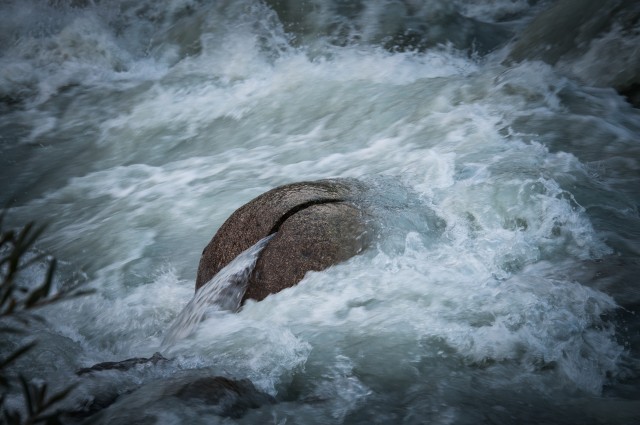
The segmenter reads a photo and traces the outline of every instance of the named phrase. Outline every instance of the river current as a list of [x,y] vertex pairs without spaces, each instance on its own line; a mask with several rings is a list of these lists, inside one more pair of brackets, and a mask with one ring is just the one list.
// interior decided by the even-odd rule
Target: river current
[[[0,3],[0,201],[6,209],[5,227],[19,227],[32,220],[49,225],[36,248],[59,259],[56,286],[80,284],[96,293],[41,310],[46,322],[33,324],[30,336],[10,336],[0,354],[32,337],[40,344],[14,366],[29,379],[45,379],[53,389],[79,383],[62,405],[69,411],[89,406],[104,393],[121,394],[121,423],[420,424],[639,423],[640,413],[640,113],[617,92],[589,74],[605,66],[624,68],[640,37],[617,26],[592,41],[578,59],[568,55],[552,64],[538,60],[508,60],[517,36],[552,2],[515,0],[307,1],[88,0],[64,1],[9,0]],[[245,202],[281,184],[334,177],[356,178],[380,192],[381,236],[370,250],[324,271],[308,273],[300,284],[258,302],[249,300],[238,312],[220,311],[210,315],[189,335],[161,349],[169,327],[194,294],[196,268],[203,248],[227,217]],[[151,389],[180,373],[205,374],[247,379],[278,402],[249,410],[240,418],[220,418],[201,404],[168,402]],[[172,362],[77,377],[76,370],[101,362],[148,356],[159,351]],[[601,46],[610,38],[629,49],[617,63]],[[25,284],[40,282],[46,265],[36,263],[21,276]],[[17,391],[7,403],[20,404]],[[120,423],[103,415],[101,423]]]

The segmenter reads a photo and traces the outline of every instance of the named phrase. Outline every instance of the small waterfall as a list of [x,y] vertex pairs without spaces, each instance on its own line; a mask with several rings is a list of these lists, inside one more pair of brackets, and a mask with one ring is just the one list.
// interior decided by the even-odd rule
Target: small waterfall
[[167,347],[190,334],[203,319],[208,311],[237,311],[243,296],[247,289],[249,277],[255,266],[259,254],[275,234],[275,233],[262,239],[239,255],[197,291],[193,297],[176,318],[167,332],[161,346]]

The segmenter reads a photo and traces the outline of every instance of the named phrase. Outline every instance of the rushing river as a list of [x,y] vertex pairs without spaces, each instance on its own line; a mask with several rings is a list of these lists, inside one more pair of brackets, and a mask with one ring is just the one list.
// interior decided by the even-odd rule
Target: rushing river
[[[605,68],[626,69],[625,58],[638,57],[639,30],[625,32],[615,24],[578,57],[564,56],[555,62],[508,60],[515,39],[550,2],[517,0],[382,0],[234,1],[155,0],[8,0],[0,3],[0,202],[7,212],[5,227],[19,227],[32,220],[49,225],[36,247],[61,261],[55,283],[95,289],[95,294],[42,309],[47,323],[32,323],[30,336],[11,336],[0,350],[3,356],[25,338],[36,338],[40,344],[14,366],[29,379],[45,379],[54,390],[75,382],[79,385],[62,404],[68,411],[88,407],[106,393],[119,395],[118,416],[99,416],[101,423],[446,424],[640,424],[640,113],[604,81],[589,75]],[[382,233],[372,249],[324,271],[308,273],[300,284],[234,312],[212,312],[191,334],[167,347],[161,345],[172,323],[193,296],[196,269],[203,248],[232,211],[267,190],[286,183],[331,177],[354,177],[377,189]],[[184,374],[208,374],[248,380],[278,402],[249,410],[239,418],[219,418],[202,403],[166,399],[157,388]],[[159,350],[171,362],[77,376],[76,370],[101,362],[150,356]],[[36,264],[21,275],[25,283],[40,281],[46,266]],[[601,47],[608,37],[627,49],[618,51]],[[6,402],[18,406],[18,390]]]

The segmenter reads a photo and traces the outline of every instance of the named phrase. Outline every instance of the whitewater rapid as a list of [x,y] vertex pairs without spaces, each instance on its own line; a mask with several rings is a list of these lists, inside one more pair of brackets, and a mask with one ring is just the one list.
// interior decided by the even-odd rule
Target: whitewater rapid
[[[43,310],[47,323],[34,325],[33,334],[42,344],[15,366],[30,379],[44,378],[55,388],[80,383],[64,406],[77,410],[108,392],[125,395],[143,385],[152,386],[182,371],[246,379],[279,401],[232,420],[214,416],[204,406],[169,403],[148,392],[134,393],[130,418],[156,417],[160,423],[536,423],[627,423],[637,420],[639,369],[637,273],[640,269],[640,113],[612,88],[599,87],[565,71],[598,55],[556,67],[540,61],[505,62],[512,38],[551,2],[506,1],[458,2],[435,1],[305,2],[309,9],[297,9],[287,2],[176,0],[172,1],[5,1],[0,7],[0,178],[7,225],[18,227],[32,219],[49,224],[37,247],[61,260],[56,285],[83,284],[97,293]],[[170,364],[76,378],[75,371],[99,362],[149,356],[159,350],[169,327],[194,295],[195,272],[202,249],[228,216],[247,201],[281,184],[332,177],[357,178],[383,195],[371,201],[384,230],[374,247],[346,262],[308,275],[296,286],[257,302],[249,300],[238,313],[218,312],[208,315],[190,334],[163,351]],[[389,48],[386,30],[427,21],[416,46]],[[45,268],[38,264],[23,274],[25,285],[38,280]],[[11,335],[2,354],[23,338]]]

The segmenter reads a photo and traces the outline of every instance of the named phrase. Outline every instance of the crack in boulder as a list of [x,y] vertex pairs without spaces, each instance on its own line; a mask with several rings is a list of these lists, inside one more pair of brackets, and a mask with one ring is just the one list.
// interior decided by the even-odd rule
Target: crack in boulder
[[196,290],[207,282],[235,257],[264,237],[276,233],[274,237],[260,254],[249,280],[248,288],[243,298],[260,300],[271,294],[296,284],[303,278],[307,271],[319,271],[350,258],[366,249],[373,236],[369,214],[355,201],[364,190],[362,183],[353,179],[332,179],[312,182],[295,183],[278,187],[259,196],[236,210],[219,229],[205,249],[200,261],[196,283]]

